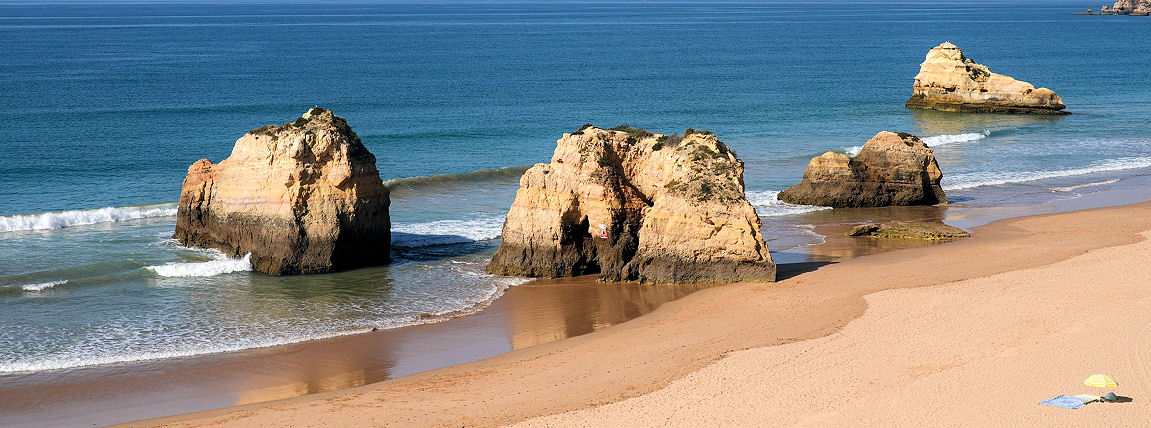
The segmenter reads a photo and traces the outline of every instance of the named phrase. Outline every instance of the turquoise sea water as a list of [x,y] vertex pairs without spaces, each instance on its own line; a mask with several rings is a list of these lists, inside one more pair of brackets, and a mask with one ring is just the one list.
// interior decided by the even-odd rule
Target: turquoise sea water
[[[799,214],[815,208],[780,204],[773,195],[799,180],[808,159],[828,149],[849,152],[880,130],[912,132],[934,146],[953,202],[974,207],[1029,205],[1108,189],[1151,170],[1151,44],[1151,19],[1071,15],[1095,4],[1056,2],[903,3],[899,2],[440,4],[29,4],[0,2],[0,323],[0,374],[243,349],[434,320],[475,309],[521,280],[482,274],[524,166],[548,160],[556,139],[586,122],[608,127],[623,123],[669,134],[688,127],[711,129],[745,160],[748,196],[765,220],[765,235],[776,252],[817,241]],[[397,263],[391,266],[318,276],[276,278],[251,273],[246,262],[176,245],[171,237],[175,200],[188,165],[203,157],[219,162],[245,130],[292,120],[316,104],[343,115],[376,157],[381,175],[392,184]],[[949,40],[992,70],[1056,90],[1075,114],[1063,118],[910,111],[902,107],[927,49]]]

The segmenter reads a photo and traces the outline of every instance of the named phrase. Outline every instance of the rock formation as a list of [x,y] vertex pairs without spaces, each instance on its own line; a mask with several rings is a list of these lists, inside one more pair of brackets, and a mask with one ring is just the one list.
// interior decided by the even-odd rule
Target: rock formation
[[551,163],[534,165],[521,177],[520,186],[503,228],[502,243],[487,269],[494,274],[537,277],[563,277],[597,273],[603,281],[635,280],[656,283],[733,282],[774,281],[776,269],[762,237],[760,219],[744,195],[743,164],[729,148],[708,131],[687,130],[682,137],[661,135],[623,126],[607,130],[588,125],[559,139]]
[[1144,16],[1151,15],[1151,0],[1119,0],[1110,8],[1106,5],[1102,6],[1099,12],[1093,12],[1090,8],[1084,13],[1077,13],[1077,15],[1121,15]]
[[272,125],[250,131],[237,141],[230,156],[216,165],[204,158],[192,164],[184,181],[178,208],[175,238],[185,245],[220,249],[234,258],[251,252],[251,262],[255,270],[273,275],[319,273],[389,262],[390,243],[389,192],[379,176],[374,155],[367,150],[345,120],[317,106],[295,121],[278,126]]
[[945,224],[941,222],[910,222],[896,221],[891,223],[877,224],[866,224],[858,226],[845,234],[848,236],[865,237],[934,240],[949,240],[971,236],[965,231]]
[[930,205],[948,202],[940,183],[942,176],[932,150],[919,138],[909,134],[883,131],[869,140],[855,157],[833,152],[827,152],[811,160],[804,174],[802,182],[783,191],[777,196],[781,201],[796,204],[838,207],[868,207],[914,205]]
[[1151,15],[1151,0],[1119,0],[1113,5],[1112,9],[1115,14],[1123,15],[1144,16]]
[[914,82],[913,93],[905,107],[912,108],[952,111],[1041,114],[1055,115],[1068,113],[1062,111],[1065,107],[1060,97],[1052,90],[1045,88],[1036,88],[1029,83],[1017,80],[1011,77],[990,72],[988,68],[966,57],[959,48],[949,42],[945,42],[929,51]]

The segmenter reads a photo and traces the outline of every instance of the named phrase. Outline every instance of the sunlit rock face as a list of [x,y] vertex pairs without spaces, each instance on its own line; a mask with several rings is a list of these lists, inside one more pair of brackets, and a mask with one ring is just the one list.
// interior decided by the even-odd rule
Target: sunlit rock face
[[782,201],[795,204],[837,207],[872,207],[918,205],[931,205],[949,202],[940,184],[942,173],[931,149],[919,138],[909,134],[883,131],[879,133],[864,144],[859,154],[853,157],[840,153],[827,152],[811,160],[804,174],[802,182],[781,192],[778,197]]
[[776,269],[760,233],[761,223],[753,207],[744,197],[743,164],[731,150],[710,132],[689,130],[682,136],[666,136],[628,127],[601,129],[589,125],[559,139],[551,163],[535,165],[521,177],[520,188],[504,223],[502,243],[487,270],[496,274],[537,277],[564,277],[598,273],[603,281],[637,280],[654,283],[731,282],[774,281]]
[[178,210],[175,238],[185,245],[219,249],[234,257],[249,254],[254,270],[275,275],[319,273],[381,264],[389,262],[390,243],[389,192],[379,176],[374,155],[367,150],[345,120],[317,106],[295,121],[278,126],[272,125],[250,131],[237,141],[230,156],[216,165],[204,158],[191,165],[182,187]]
[[929,51],[915,79],[913,93],[906,106],[912,108],[950,111],[1066,115],[1064,101],[1053,91],[1046,88],[1036,88],[1029,83],[1007,76],[990,72],[989,68],[966,57],[958,47],[948,41]]

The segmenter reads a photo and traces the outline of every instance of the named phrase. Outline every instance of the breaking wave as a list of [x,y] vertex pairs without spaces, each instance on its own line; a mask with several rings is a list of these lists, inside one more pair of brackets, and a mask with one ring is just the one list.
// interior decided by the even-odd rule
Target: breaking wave
[[5,286],[0,286],[1,287],[5,287],[18,288],[24,291],[31,292],[38,292],[69,283],[67,280],[57,280],[59,281],[54,281],[39,283]]
[[1051,188],[1052,191],[1056,192],[1060,192],[1064,193],[1071,192],[1077,189],[1089,187],[1099,186],[1117,183],[1121,179],[1111,179],[1109,180],[1073,185],[1072,186],[1058,187]]
[[968,142],[981,140],[991,135],[991,131],[990,130],[977,133],[949,134],[921,138],[929,147],[935,147],[948,144]]
[[501,235],[504,217],[480,217],[471,219],[455,220],[441,220],[423,223],[401,224],[394,224],[392,230],[392,245],[399,247],[420,247],[438,245],[466,243],[496,239]]
[[145,268],[163,277],[206,277],[235,272],[251,271],[250,253],[238,259],[230,259],[217,252],[217,259],[203,262],[174,262],[156,266],[149,266]]
[[769,190],[764,191],[746,192],[746,196],[749,201],[756,209],[758,215],[762,217],[769,217],[799,214],[824,210],[831,209],[830,207],[799,205],[787,203],[779,200],[778,197],[779,191]]
[[56,281],[34,284],[29,284],[20,286],[25,291],[32,291],[36,292],[45,290],[59,285],[63,285],[67,283],[67,280],[59,280],[61,281]]
[[[983,139],[991,135],[991,131],[985,131],[977,133],[953,134],[948,134],[926,137],[921,140],[930,147],[936,147],[949,144],[975,141]],[[852,157],[858,155],[864,146],[849,146],[842,149],[845,154]]]
[[81,210],[73,210],[22,215],[0,216],[0,232],[58,229],[75,226],[109,222],[117,222],[147,218],[176,216],[177,211],[176,204],[171,203],[142,205]]
[[1026,171],[1014,173],[992,172],[985,172],[962,174],[950,177],[944,176],[945,185],[943,186],[945,190],[956,190],[1015,183],[1021,183],[1046,179],[1090,174],[1103,172],[1118,171],[1151,167],[1151,157],[1134,157],[1101,161],[1093,163],[1086,167],[1065,170],[1043,171]]

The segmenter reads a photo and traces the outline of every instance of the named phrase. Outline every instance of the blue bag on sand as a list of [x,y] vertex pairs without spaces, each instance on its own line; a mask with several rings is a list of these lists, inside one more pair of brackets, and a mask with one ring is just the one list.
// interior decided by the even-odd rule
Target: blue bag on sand
[[1060,395],[1055,397],[1038,403],[1039,404],[1071,409],[1076,409],[1083,406],[1085,404],[1083,400],[1079,398],[1064,395]]

